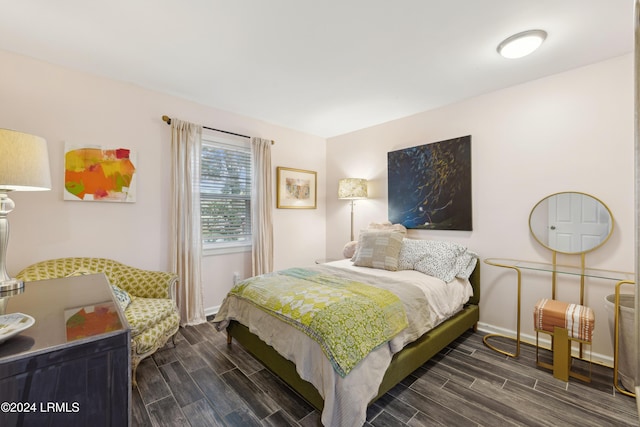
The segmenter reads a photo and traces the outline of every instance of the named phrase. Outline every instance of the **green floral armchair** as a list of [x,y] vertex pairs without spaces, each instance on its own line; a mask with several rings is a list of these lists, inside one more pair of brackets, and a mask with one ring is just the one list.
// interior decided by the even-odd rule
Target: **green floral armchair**
[[31,281],[72,276],[81,274],[104,273],[109,281],[131,329],[131,357],[133,386],[136,386],[136,369],[141,360],[153,354],[156,350],[165,345],[169,338],[173,338],[178,330],[180,322],[180,317],[175,301],[177,276],[170,273],[138,269],[109,259],[101,258],[77,258],[62,258],[44,261],[32,265],[19,272],[16,277],[24,281]]

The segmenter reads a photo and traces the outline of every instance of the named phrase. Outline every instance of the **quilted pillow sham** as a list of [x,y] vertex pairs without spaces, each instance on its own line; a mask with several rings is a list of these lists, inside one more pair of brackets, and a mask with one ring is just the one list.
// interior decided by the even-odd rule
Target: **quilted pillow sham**
[[[401,224],[393,224],[388,221],[379,223],[375,222],[370,222],[366,230],[360,230],[360,234],[370,232],[397,232],[406,235],[407,231],[406,227]],[[345,246],[343,250],[343,255],[347,258],[351,258],[351,261],[355,261],[359,248],[358,241],[348,242]]]
[[354,265],[358,266],[389,270],[394,271],[398,271],[398,259],[402,245],[403,237],[403,233],[395,231],[373,231],[371,232],[361,232],[358,240],[357,251],[353,259]]

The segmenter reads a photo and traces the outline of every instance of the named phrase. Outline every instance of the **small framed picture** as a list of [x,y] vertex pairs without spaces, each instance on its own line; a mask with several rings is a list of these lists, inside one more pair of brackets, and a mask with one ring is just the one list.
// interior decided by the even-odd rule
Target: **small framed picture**
[[292,209],[315,209],[317,206],[317,172],[283,167],[277,167],[277,208]]

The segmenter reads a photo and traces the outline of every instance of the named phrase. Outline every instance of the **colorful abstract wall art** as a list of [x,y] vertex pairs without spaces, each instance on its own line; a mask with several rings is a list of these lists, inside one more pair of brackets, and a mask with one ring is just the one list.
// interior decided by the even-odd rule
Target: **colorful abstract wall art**
[[135,154],[132,150],[124,148],[104,148],[100,147],[76,146],[66,143],[65,148],[65,181],[64,200],[98,201],[117,202],[135,202],[136,198],[135,186],[136,180],[136,161]]
[[472,231],[471,144],[471,135],[394,151],[388,153],[388,197],[389,221],[402,224],[411,229],[459,230]]

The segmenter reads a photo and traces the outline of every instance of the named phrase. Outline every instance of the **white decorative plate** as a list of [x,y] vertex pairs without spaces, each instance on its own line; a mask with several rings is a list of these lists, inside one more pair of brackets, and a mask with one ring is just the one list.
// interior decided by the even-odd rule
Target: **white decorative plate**
[[21,313],[10,313],[12,314],[0,315],[0,344],[17,334],[30,327],[35,323],[35,319],[28,315]]

